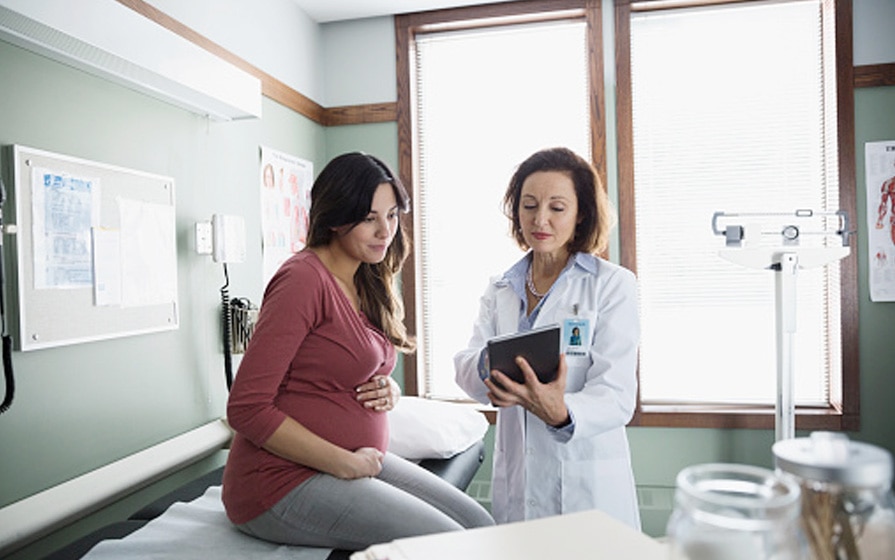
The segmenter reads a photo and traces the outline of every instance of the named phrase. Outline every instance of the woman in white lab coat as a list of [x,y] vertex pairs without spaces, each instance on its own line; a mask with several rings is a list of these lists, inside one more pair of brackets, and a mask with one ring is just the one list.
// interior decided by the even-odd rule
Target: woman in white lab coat
[[[632,272],[595,255],[607,248],[609,231],[613,225],[611,205],[591,164],[564,147],[538,151],[517,168],[503,200],[516,242],[528,253],[510,269],[490,283],[481,299],[480,309],[468,347],[455,355],[456,381],[474,400],[498,406],[492,484],[492,512],[498,524],[597,508],[639,530],[640,522],[625,425],[631,420],[635,408],[637,387],[636,373],[639,327],[636,280]],[[498,371],[489,371],[485,349],[488,338],[555,323],[561,326],[561,356],[557,380],[542,385],[524,359],[520,365],[525,375],[525,384],[516,383]]]

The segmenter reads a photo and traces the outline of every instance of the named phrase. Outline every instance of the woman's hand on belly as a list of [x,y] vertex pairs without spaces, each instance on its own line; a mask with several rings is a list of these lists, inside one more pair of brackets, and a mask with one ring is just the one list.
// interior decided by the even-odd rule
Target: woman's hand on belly
[[290,417],[287,417],[262,446],[268,451],[285,459],[343,479],[352,479],[378,475],[382,467],[383,452],[374,447],[363,446],[351,451],[324,439]]
[[356,387],[357,399],[365,408],[381,412],[386,412],[393,409],[400,396],[400,388],[397,383],[389,376],[375,376],[368,381]]

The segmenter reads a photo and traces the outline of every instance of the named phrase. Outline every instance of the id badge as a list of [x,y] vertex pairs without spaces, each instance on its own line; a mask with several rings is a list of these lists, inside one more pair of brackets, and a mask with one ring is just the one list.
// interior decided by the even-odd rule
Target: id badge
[[563,351],[566,356],[587,356],[590,338],[590,320],[583,318],[570,318],[563,321],[562,338]]

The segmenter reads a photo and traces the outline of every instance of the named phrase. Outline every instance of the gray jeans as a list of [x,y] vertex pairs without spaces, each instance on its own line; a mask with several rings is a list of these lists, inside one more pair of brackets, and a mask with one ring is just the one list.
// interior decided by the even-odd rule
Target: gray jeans
[[241,531],[261,539],[284,544],[357,550],[362,550],[373,544],[388,542],[400,538],[493,525],[493,518],[481,505],[462,491],[430,472],[388,452],[383,461],[383,467],[378,477],[345,480],[321,473],[299,485],[265,513],[238,527]]

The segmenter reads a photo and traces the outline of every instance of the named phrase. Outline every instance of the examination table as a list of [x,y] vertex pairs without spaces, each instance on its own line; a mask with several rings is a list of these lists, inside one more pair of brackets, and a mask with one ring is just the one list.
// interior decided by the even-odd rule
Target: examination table
[[[180,487],[136,511],[128,519],[107,525],[46,556],[45,560],[105,559],[126,560],[134,558],[202,559],[209,558],[258,558],[264,560],[287,558],[301,560],[347,560],[352,551],[290,547],[266,542],[241,534],[226,518],[220,498],[223,466]],[[482,414],[474,409],[412,397],[404,397],[390,414],[393,421],[390,436],[390,451],[417,463],[464,491],[468,488],[485,457],[484,439],[487,423]]]

